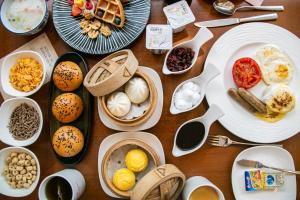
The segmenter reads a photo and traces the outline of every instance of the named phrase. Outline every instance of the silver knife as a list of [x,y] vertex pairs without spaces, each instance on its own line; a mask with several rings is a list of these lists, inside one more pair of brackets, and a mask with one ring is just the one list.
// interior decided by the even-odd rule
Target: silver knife
[[296,171],[284,169],[273,167],[267,166],[262,163],[258,161],[249,160],[245,159],[243,159],[238,161],[237,160],[238,165],[247,167],[256,168],[265,168],[272,169],[278,171],[289,173],[297,175],[300,175],[300,172],[298,171]]
[[277,13],[273,13],[271,14],[261,15],[245,18],[230,18],[224,19],[214,20],[199,22],[194,23],[195,26],[200,27],[218,27],[231,25],[248,22],[264,21],[269,20],[274,20],[278,18],[278,17]]

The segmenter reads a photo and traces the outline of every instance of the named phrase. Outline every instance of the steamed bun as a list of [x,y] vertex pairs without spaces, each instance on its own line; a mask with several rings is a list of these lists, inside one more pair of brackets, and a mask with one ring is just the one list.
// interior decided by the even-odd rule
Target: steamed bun
[[135,77],[128,81],[128,82],[125,86],[125,92],[128,96],[131,102],[138,104],[143,103],[149,96],[149,89],[148,85],[144,79],[139,77]]

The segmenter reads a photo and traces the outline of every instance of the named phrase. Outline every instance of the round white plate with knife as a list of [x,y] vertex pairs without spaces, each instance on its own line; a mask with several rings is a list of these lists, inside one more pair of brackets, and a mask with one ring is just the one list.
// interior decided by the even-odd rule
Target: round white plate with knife
[[[236,200],[296,200],[296,193],[297,189],[296,182],[296,175],[284,175],[284,185],[276,191],[257,191],[247,192],[245,189],[245,183],[244,172],[247,170],[254,170],[255,168],[248,167],[244,166],[241,166],[236,162],[243,159],[258,161],[266,165],[272,167],[276,167],[284,169],[295,170],[294,162],[292,157],[290,153],[284,149],[279,147],[269,146],[261,146],[249,148],[241,152],[236,158],[233,164],[232,171],[232,177],[231,175],[233,192],[235,196]],[[269,172],[279,172],[274,170],[266,169],[260,169]]]
[[[207,88],[206,97],[209,105],[215,104],[222,108],[225,115],[218,120],[227,130],[239,137],[249,141],[261,143],[272,143],[281,141],[289,138],[300,132],[300,125],[299,121],[300,111],[300,105],[299,101],[300,93],[300,39],[292,33],[278,26],[266,23],[247,23],[233,28],[224,34],[215,42],[208,55],[206,60],[205,67],[208,67],[208,63],[212,63],[220,70],[221,74],[210,82]],[[290,59],[294,66],[293,77],[289,85],[295,96],[296,101],[296,105],[292,111],[286,114],[284,118],[279,121],[272,123],[264,121],[254,115],[243,108],[229,96],[227,92],[229,88],[237,88],[232,77],[232,67],[235,61],[242,57],[252,57],[260,48],[267,44],[272,44],[280,47]],[[262,80],[260,83],[248,90],[261,100],[267,85]]]

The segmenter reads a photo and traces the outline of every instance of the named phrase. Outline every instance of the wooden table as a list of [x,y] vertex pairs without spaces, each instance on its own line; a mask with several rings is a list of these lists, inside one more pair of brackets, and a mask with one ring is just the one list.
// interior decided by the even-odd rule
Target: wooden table
[[[163,83],[164,95],[164,105],[162,115],[158,125],[146,131],[156,135],[162,142],[164,149],[167,163],[171,163],[177,166],[185,173],[187,177],[198,175],[206,177],[221,189],[228,200],[234,200],[231,184],[231,170],[233,161],[238,154],[247,147],[233,146],[225,149],[221,148],[217,148],[206,145],[196,152],[186,156],[178,158],[173,157],[171,153],[174,133],[181,123],[189,119],[200,116],[207,110],[208,106],[206,100],[196,109],[190,112],[174,116],[169,113],[170,98],[176,86],[182,81],[197,75],[202,71],[204,61],[212,45],[221,35],[232,27],[228,27],[211,29],[214,34],[214,38],[203,46],[200,57],[197,62],[197,66],[187,73],[183,75],[175,76],[166,76],[161,73],[161,69],[163,64],[164,55],[154,55],[145,48],[145,32],[131,45],[128,48],[132,49],[139,61],[140,65],[148,66],[156,70],[159,74]],[[84,175],[86,182],[86,189],[81,199],[111,199],[103,191],[99,183],[97,161],[99,145],[104,138],[116,132],[105,127],[100,120],[98,114],[96,107],[95,102],[93,115],[91,139],[87,153],[84,158],[76,167]],[[44,125],[42,133],[38,140],[32,145],[28,147],[36,154],[39,159],[41,166],[41,173],[40,182],[47,176],[65,168],[56,158],[51,148],[51,143],[49,138],[48,115],[48,85],[46,85],[36,94],[32,98],[36,100],[41,107],[44,114]],[[286,11],[279,13],[279,19],[271,23],[273,23],[285,28],[300,37],[300,1],[292,0],[265,0],[265,4],[270,5],[284,5]],[[4,56],[10,52],[34,38],[36,36],[26,37],[16,36],[10,33],[1,25],[0,28],[0,57]],[[197,20],[207,20],[225,17],[213,11],[212,0],[194,0],[191,7]],[[72,50],[58,35],[54,28],[51,16],[45,30],[59,56],[60,55]],[[300,144],[300,134],[299,134],[283,142],[284,148],[288,150],[293,156],[296,168],[300,170],[300,153],[298,145]],[[163,0],[152,0],[152,6],[151,15],[149,23],[159,24],[166,23],[166,18],[162,12]],[[192,25],[189,25],[185,32],[173,35],[175,44],[193,37],[198,29]],[[234,139],[239,139],[222,127],[221,123],[215,122],[210,129],[210,134],[221,134],[229,136]],[[87,60],[90,68],[103,57],[97,56],[83,55]],[[237,12],[234,17],[244,17],[262,13],[261,12]],[[38,186],[36,189],[27,199],[37,199]],[[300,187],[298,186],[298,198],[300,198]],[[5,197],[0,195],[0,199],[12,199]],[[298,185],[300,184],[300,179],[298,175],[297,180]],[[1,143],[0,148],[8,146]],[[240,0],[235,3],[243,2]],[[0,102],[3,102],[2,96]]]

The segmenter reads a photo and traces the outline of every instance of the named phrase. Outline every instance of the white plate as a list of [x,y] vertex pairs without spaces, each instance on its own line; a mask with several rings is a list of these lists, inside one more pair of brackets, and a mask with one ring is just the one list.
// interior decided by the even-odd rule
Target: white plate
[[146,67],[141,67],[141,70],[145,73],[150,77],[151,77],[153,82],[154,82],[157,92],[157,104],[155,109],[151,117],[145,122],[139,125],[135,126],[122,126],[112,123],[112,122],[109,117],[104,111],[101,105],[99,98],[98,99],[98,113],[101,120],[105,126],[111,129],[122,131],[139,131],[148,129],[152,127],[157,124],[160,118],[162,113],[163,103],[163,91],[161,79],[156,71],[150,68]]
[[[269,146],[262,146],[258,147],[253,147],[245,150],[240,153],[236,158],[233,164],[232,171],[232,186],[233,190],[236,200],[296,200],[296,193],[297,189],[296,184],[296,175],[285,175],[285,183],[283,187],[279,191],[275,192],[270,191],[248,192],[245,191],[244,175],[244,171],[251,168],[243,167],[237,165],[237,161],[243,159],[256,160],[261,162],[267,165],[281,168],[295,170],[294,162],[292,157],[290,153],[284,149],[279,147]],[[271,170],[265,169],[267,172],[267,170],[271,172]]]
[[[210,63],[214,64],[221,71],[221,75],[212,80],[208,86],[206,96],[209,105],[215,104],[221,107],[225,114],[219,121],[224,127],[234,134],[244,139],[255,142],[268,143],[278,142],[289,138],[300,132],[299,114],[300,116],[300,106],[296,104],[295,109],[286,115],[287,116],[279,122],[273,123],[264,122],[248,112],[239,105],[227,94],[227,90],[231,87],[236,87],[232,78],[231,72],[234,61],[240,57],[253,56],[258,48],[265,44],[274,44],[280,47],[289,57],[295,65],[294,76],[292,81],[289,85],[296,95],[296,99],[300,99],[300,41],[298,37],[281,27],[266,23],[248,23],[236,27],[223,34],[216,42],[211,49],[206,60],[205,67]],[[250,90],[257,96],[261,98],[262,92],[266,85],[262,82]]]
[[145,132],[121,132],[109,136],[104,139],[101,143],[99,148],[98,157],[98,173],[101,186],[104,192],[108,195],[114,198],[122,198],[114,193],[108,188],[103,179],[102,174],[101,165],[102,167],[102,161],[105,154],[109,148],[118,142],[129,138],[134,138],[139,139],[151,146],[156,152],[159,157],[161,165],[165,164],[165,157],[163,147],[160,141],[155,135]]

